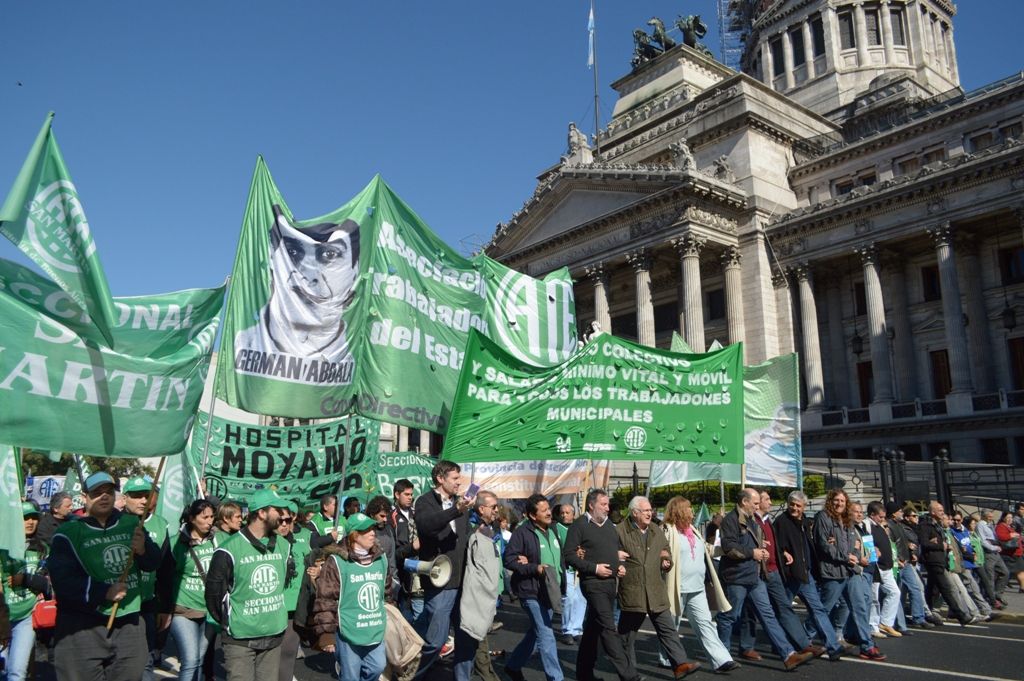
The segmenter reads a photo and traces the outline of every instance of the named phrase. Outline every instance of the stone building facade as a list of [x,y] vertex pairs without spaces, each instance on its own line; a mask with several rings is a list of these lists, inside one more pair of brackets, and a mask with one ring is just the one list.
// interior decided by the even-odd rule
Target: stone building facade
[[1024,464],[1024,73],[969,92],[960,89],[953,33],[954,5],[943,0],[778,0],[753,11],[741,74],[682,44],[642,63],[612,85],[619,96],[610,122],[587,147],[571,129],[569,149],[558,164],[544,171],[523,207],[498,228],[485,250],[489,256],[537,277],[566,265],[576,280],[577,312],[581,330],[596,320],[605,329],[651,346],[667,347],[674,330],[701,352],[712,341],[743,342],[747,365],[797,350],[802,358],[804,455],[866,459],[874,447],[899,447],[910,460],[925,460],[946,447],[954,460]]

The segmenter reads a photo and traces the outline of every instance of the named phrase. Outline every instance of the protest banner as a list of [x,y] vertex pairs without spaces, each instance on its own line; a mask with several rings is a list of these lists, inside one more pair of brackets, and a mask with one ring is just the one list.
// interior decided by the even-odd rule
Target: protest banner
[[182,465],[203,473],[206,493],[224,499],[246,500],[256,489],[273,488],[282,496],[304,504],[317,501],[322,495],[336,493],[344,471],[345,479],[343,489],[361,489],[364,483],[358,471],[349,473],[379,450],[379,422],[357,416],[304,426],[272,427],[241,423],[214,416],[207,463],[202,466],[209,416],[200,410],[197,417],[192,438]]
[[[745,472],[738,465],[713,462],[657,462],[651,465],[650,486],[657,487],[697,480],[720,480],[724,482],[787,487],[800,487],[802,482],[802,454],[799,409],[799,357],[794,353],[777,357],[758,365],[744,367],[744,454]],[[678,350],[683,339],[674,333],[672,349]]]
[[741,353],[738,344],[710,354],[684,355],[639,345],[607,334],[599,334],[565,362],[549,369],[526,365],[482,334],[474,333],[470,337],[443,456],[458,462],[593,458],[623,460],[677,460],[740,463],[743,457],[743,403]]
[[14,243],[53,279],[74,302],[76,307],[91,318],[94,327],[110,347],[114,342],[112,330],[116,316],[106,278],[96,253],[96,246],[74,185],[71,180],[51,128],[53,116],[52,111],[47,117],[14,184],[0,211],[0,232]]
[[21,501],[22,487],[19,474],[21,468],[19,451],[14,446],[0,443],[0,551],[5,551],[13,560],[23,560],[25,553],[25,536]]
[[538,281],[482,256],[466,259],[442,242],[378,176],[344,207],[312,220],[295,220],[261,158],[257,163],[238,245],[220,352],[232,361],[218,362],[218,395],[233,405],[250,412],[292,417],[326,418],[351,413],[437,433],[445,433],[469,331],[475,329],[503,344],[519,361],[547,367],[562,361],[576,349],[576,325],[572,281],[564,268]]
[[90,455],[131,457],[165,455],[183,450],[202,393],[223,300],[223,288],[196,289],[151,296],[115,298],[112,303],[116,312],[112,330],[117,350],[98,344],[92,321],[60,287],[26,268],[0,258],[0,412],[4,418],[4,437],[20,446],[41,450],[74,451]]
[[34,478],[31,486],[26,486],[26,498],[34,501],[39,505],[42,510],[48,510],[51,497],[56,493],[64,490],[66,476],[52,475],[44,476],[31,476]]

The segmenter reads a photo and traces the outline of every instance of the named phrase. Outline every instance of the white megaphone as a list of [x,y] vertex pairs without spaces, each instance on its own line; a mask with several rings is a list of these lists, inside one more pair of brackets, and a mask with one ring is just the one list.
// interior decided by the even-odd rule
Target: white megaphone
[[404,570],[428,577],[433,585],[437,588],[443,588],[448,582],[451,576],[452,570],[451,561],[444,555],[440,555],[431,561],[424,561],[413,559],[405,559],[404,564]]

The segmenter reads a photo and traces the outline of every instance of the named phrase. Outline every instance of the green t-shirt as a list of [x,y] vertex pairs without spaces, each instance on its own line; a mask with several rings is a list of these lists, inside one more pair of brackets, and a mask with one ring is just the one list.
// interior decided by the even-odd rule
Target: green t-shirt
[[382,555],[367,566],[355,562],[344,560],[335,554],[334,559],[339,572],[340,582],[340,596],[338,602],[339,633],[342,639],[351,645],[364,646],[378,644],[383,640],[386,626],[385,593],[385,582],[388,568],[386,556]]
[[[144,526],[151,540],[162,550],[168,535],[168,526],[166,521],[161,517],[156,515],[152,515],[144,522]],[[156,572],[142,572],[140,585],[141,597],[142,602],[146,603],[155,597],[156,581]]]
[[12,623],[20,621],[30,616],[37,600],[36,594],[27,588],[23,587],[12,588],[7,586],[6,579],[20,573],[31,575],[37,571],[41,556],[34,550],[25,550],[25,560],[17,560],[10,557],[7,551],[0,552],[0,576],[3,580],[4,586],[4,597],[9,609],[9,616]]
[[[94,580],[111,584],[118,582],[131,555],[131,540],[140,519],[133,514],[119,513],[117,521],[104,528],[96,527],[84,520],[64,523],[56,530],[55,537],[63,535],[70,543],[79,562],[88,575]],[[118,608],[118,616],[125,616],[139,612],[141,603],[140,590],[140,576],[142,572],[134,561],[125,581],[127,591]],[[96,609],[102,615],[110,615],[113,604],[109,602]]]
[[293,558],[296,571],[296,575],[285,589],[285,601],[288,612],[294,612],[297,606],[302,580],[302,576],[305,570],[304,563],[306,557],[311,551],[310,543],[311,531],[296,525],[291,535],[294,540],[291,546],[291,554]]
[[243,531],[229,536],[217,550],[226,552],[232,557],[233,573],[233,587],[228,597],[227,620],[227,631],[233,638],[245,639],[274,636],[283,632],[287,625],[287,613],[284,600],[285,577],[287,572],[288,542],[275,535],[257,541],[265,550],[260,550],[253,546]]
[[[321,536],[328,535],[334,526],[334,518],[325,518],[322,513],[318,512],[314,516],[311,521],[317,529]],[[346,523],[344,517],[339,515],[338,520],[338,535],[339,539],[345,535],[345,531]]]
[[[191,537],[178,532],[171,540],[171,554],[175,563],[175,605],[206,613],[205,594],[205,579],[211,558],[217,547],[213,532],[203,541],[191,547],[190,553]],[[197,558],[200,565],[195,564]]]

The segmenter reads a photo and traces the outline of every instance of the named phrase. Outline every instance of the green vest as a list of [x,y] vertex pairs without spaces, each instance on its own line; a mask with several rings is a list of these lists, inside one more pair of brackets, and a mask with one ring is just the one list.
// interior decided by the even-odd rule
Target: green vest
[[311,550],[310,543],[311,531],[296,525],[291,535],[294,541],[291,545],[291,554],[293,558],[296,571],[296,575],[285,589],[285,601],[288,612],[294,612],[297,606],[303,575],[305,570],[304,561]]
[[25,550],[25,560],[12,559],[6,551],[0,552],[0,573],[4,581],[4,597],[9,609],[9,616],[12,623],[20,621],[31,615],[36,602],[36,594],[24,587],[11,588],[7,586],[6,579],[20,572],[29,575],[33,574],[37,571],[41,556],[35,551]]
[[[334,526],[334,518],[324,518],[322,512],[317,512],[313,517],[311,521],[318,531],[321,536],[328,535]],[[346,523],[344,517],[339,515],[338,520],[338,535],[339,539],[345,535],[345,531]]]
[[385,584],[388,566],[386,556],[382,555],[377,559],[365,566],[355,562],[344,560],[335,554],[334,559],[339,572],[340,582],[340,595],[338,601],[339,635],[348,643],[355,646],[365,646],[378,644],[383,640],[386,626],[385,593]]
[[[63,523],[56,531],[55,536],[63,536],[67,538],[84,570],[94,580],[111,584],[118,582],[131,555],[131,540],[140,519],[132,514],[120,513],[116,521],[105,528],[95,527],[85,519],[80,521]],[[134,561],[125,581],[127,591],[118,608],[118,616],[125,616],[139,612],[141,603],[140,592],[140,570]],[[96,610],[103,615],[109,615],[113,604],[108,602]]]
[[[168,535],[168,529],[167,522],[161,517],[157,515],[152,515],[144,522],[144,526],[151,540],[162,550]],[[141,599],[143,603],[147,602],[155,597],[156,581],[157,572],[142,572],[140,585]]]
[[[288,553],[288,543],[275,535],[258,541],[267,551],[263,553],[250,543],[243,531],[229,537],[217,550],[228,552],[232,558],[233,568],[233,587],[228,597],[227,632],[235,639],[247,639],[280,635],[287,626],[287,613],[284,602],[284,586]],[[269,551],[271,541],[275,542],[274,549]]]
[[559,576],[559,584],[562,580],[562,576],[561,543],[557,536],[557,531],[553,532],[550,530],[543,532],[535,526],[534,531],[535,535],[538,539],[540,551],[540,561],[542,564],[549,565],[555,568],[556,572]]
[[[217,547],[213,533],[204,541],[190,548],[190,538],[180,532],[171,539],[171,554],[175,564],[175,605],[199,611],[206,612],[205,593],[205,576],[208,570],[211,558]],[[202,572],[197,565],[192,552],[201,564]]]

